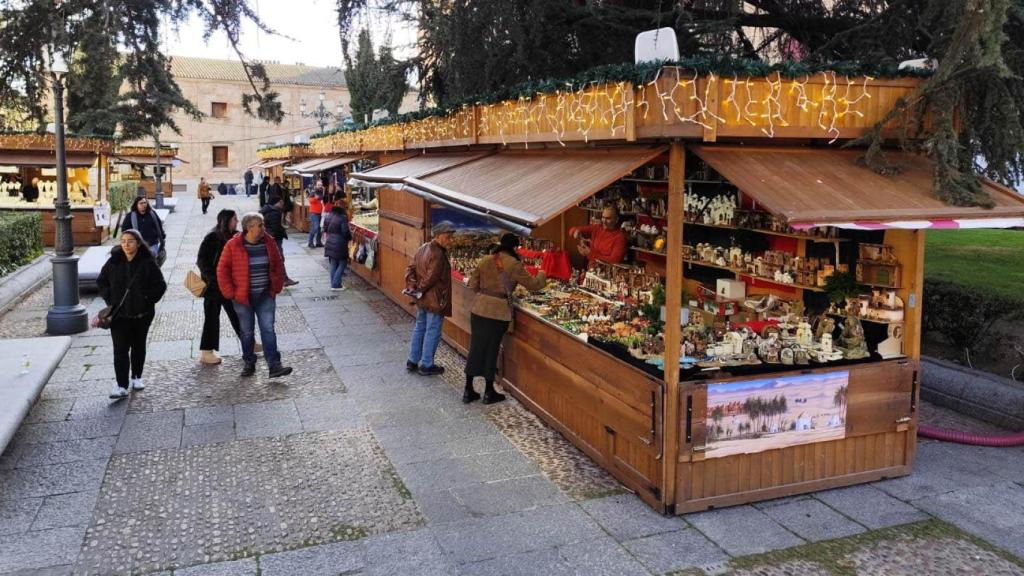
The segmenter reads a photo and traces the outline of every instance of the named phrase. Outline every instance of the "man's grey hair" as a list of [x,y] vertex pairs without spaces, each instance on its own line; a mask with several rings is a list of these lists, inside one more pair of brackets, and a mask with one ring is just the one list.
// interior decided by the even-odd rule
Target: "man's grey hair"
[[263,222],[264,219],[261,213],[255,212],[249,212],[244,214],[241,220],[242,231],[246,232],[255,221]]

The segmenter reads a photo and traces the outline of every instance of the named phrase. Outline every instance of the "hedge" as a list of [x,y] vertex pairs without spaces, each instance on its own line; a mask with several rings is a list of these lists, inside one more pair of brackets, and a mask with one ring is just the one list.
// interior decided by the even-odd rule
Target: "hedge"
[[933,331],[940,335],[959,350],[975,350],[983,341],[989,329],[999,320],[1010,319],[1024,315],[1024,300],[1007,297],[996,293],[943,280],[925,279],[923,295],[923,328],[927,331]]
[[19,213],[7,212],[0,214],[0,277],[8,275],[37,257],[43,253],[41,213],[37,212],[29,212]]
[[119,181],[110,183],[108,190],[108,200],[110,204],[111,220],[114,214],[119,214],[117,224],[109,228],[109,232],[112,237],[117,234],[122,216],[120,214],[127,212],[138,193],[139,181],[131,180],[127,181]]

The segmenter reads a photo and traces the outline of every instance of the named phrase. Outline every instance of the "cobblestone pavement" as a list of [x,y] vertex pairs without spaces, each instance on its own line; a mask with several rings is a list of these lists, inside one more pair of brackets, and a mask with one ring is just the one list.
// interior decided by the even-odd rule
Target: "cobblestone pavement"
[[[552,429],[512,400],[495,406],[461,405],[461,357],[444,345],[437,361],[448,369],[442,378],[423,378],[404,371],[411,318],[378,291],[350,273],[347,292],[329,292],[325,259],[297,234],[284,245],[289,275],[301,282],[278,297],[278,339],[284,361],[296,369],[287,379],[268,380],[262,361],[256,377],[241,381],[238,340],[222,317],[220,366],[198,365],[202,307],[181,285],[219,208],[254,209],[255,199],[219,197],[206,217],[187,194],[167,223],[169,256],[163,268],[170,286],[152,327],[145,377],[148,387],[127,402],[111,403],[105,396],[113,382],[109,333],[94,329],[78,336],[0,461],[0,575],[124,574],[227,575],[408,574],[412,575],[595,574],[1023,574],[1019,557],[1024,555],[1024,449],[989,449],[921,441],[913,475],[856,487],[678,517],[660,517]],[[0,319],[0,338],[40,336],[53,289],[48,283]],[[924,404],[921,419],[940,425],[988,430],[954,413]],[[82,302],[93,315],[103,303],[86,294]]]

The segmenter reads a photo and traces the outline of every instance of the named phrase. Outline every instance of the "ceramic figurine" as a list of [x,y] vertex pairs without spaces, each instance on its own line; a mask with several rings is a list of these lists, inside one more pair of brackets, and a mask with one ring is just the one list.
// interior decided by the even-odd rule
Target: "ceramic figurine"
[[814,336],[810,324],[806,322],[799,322],[796,333],[796,339],[800,346],[807,348],[811,347],[813,344]]
[[847,315],[841,328],[840,344],[839,348],[847,359],[859,359],[867,357],[871,354],[868,351],[864,335],[863,327],[859,319],[852,315]]

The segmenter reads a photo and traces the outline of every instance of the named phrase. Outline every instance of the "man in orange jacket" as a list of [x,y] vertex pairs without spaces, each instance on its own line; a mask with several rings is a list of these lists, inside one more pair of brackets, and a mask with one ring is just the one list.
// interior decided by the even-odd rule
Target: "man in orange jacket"
[[627,240],[625,232],[619,228],[617,210],[613,207],[607,207],[602,210],[601,224],[575,227],[570,229],[570,235],[577,239],[589,239],[589,243],[581,241],[578,247],[580,253],[588,259],[588,266],[597,260],[612,263],[622,262],[625,258],[627,249]]

